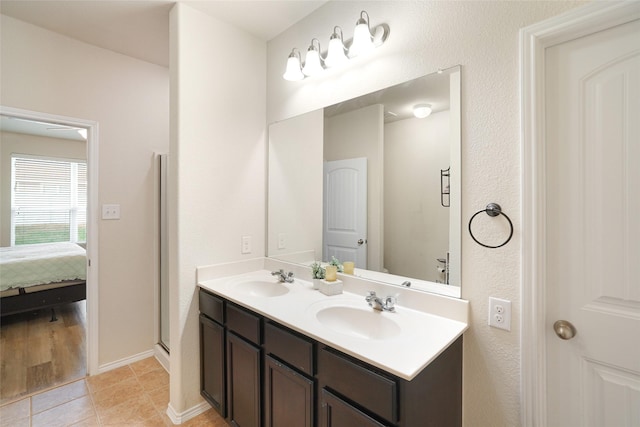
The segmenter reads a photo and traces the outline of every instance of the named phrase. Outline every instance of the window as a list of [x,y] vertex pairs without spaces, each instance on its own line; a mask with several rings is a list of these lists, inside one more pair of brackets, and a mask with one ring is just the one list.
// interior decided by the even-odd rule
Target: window
[[22,155],[12,155],[11,172],[12,183],[11,206],[11,245],[16,245],[51,242],[86,242],[87,167],[84,161],[53,158],[46,158]]

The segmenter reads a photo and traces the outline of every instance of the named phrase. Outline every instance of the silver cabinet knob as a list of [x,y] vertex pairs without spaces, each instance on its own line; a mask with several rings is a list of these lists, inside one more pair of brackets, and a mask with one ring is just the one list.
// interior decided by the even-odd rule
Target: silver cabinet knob
[[363,244],[364,244],[364,240],[363,239],[359,239],[357,242],[357,243],[359,246]]
[[553,327],[555,332],[558,337],[564,340],[570,340],[575,336],[577,332],[575,327],[569,321],[563,320],[559,320],[554,323]]

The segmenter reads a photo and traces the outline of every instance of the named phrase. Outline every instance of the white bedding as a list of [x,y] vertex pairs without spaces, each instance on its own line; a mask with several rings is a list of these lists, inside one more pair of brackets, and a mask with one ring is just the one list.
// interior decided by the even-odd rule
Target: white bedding
[[0,291],[20,287],[25,287],[68,280],[86,280],[86,250],[74,243],[45,243],[43,244],[24,245],[0,248]]

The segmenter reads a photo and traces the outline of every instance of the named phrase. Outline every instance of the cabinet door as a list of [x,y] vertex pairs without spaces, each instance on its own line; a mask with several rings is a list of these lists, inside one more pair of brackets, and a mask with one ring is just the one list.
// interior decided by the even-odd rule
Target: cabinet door
[[200,317],[200,353],[201,365],[201,395],[224,417],[226,417],[225,345],[224,332],[224,328],[220,325],[201,314]]
[[265,359],[265,421],[266,427],[313,427],[314,382],[283,364],[268,356]]
[[260,410],[261,396],[260,348],[255,346],[232,333],[228,331],[227,339],[228,406],[229,420],[234,426],[243,427],[261,427],[261,414]]
[[375,420],[337,397],[325,389],[321,390],[322,397],[321,401],[319,427],[388,427],[385,425]]

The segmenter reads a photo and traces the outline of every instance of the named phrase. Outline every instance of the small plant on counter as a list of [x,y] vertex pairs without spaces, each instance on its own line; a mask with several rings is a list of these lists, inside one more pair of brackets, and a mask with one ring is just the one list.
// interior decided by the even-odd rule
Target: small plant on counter
[[332,256],[331,260],[328,265],[332,265],[337,267],[337,271],[341,273],[343,272],[343,266],[337,258],[334,257],[336,256]]
[[325,270],[319,262],[315,262],[311,265],[312,273],[312,278],[315,279],[324,279],[325,277]]

